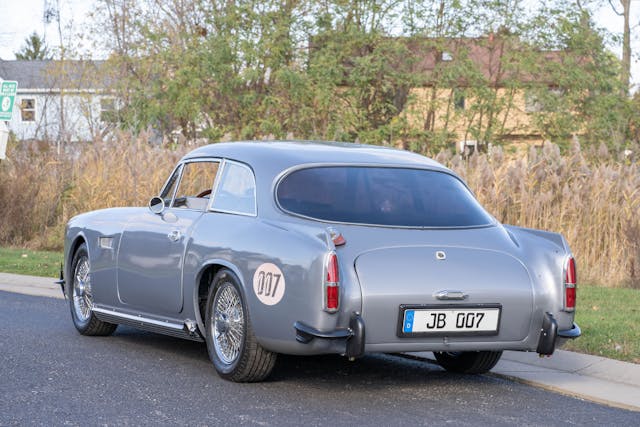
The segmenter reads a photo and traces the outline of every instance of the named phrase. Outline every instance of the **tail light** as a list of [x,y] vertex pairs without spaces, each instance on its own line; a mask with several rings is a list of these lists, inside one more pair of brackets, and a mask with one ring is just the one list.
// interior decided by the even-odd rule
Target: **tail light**
[[567,261],[565,268],[565,278],[564,282],[565,292],[565,311],[571,312],[575,310],[576,300],[576,289],[577,283],[576,264],[574,258],[570,257]]
[[332,251],[327,255],[325,270],[324,295],[324,310],[330,313],[334,313],[338,311],[339,307],[340,297],[339,274],[338,261],[336,253]]

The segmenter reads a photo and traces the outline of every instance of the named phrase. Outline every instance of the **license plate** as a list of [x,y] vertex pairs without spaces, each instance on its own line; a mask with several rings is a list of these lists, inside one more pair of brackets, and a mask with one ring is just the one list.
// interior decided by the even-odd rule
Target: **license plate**
[[416,308],[401,307],[402,326],[399,332],[401,336],[461,334],[474,335],[493,335],[498,333],[500,314],[501,310],[499,306],[490,307],[485,306],[481,307]]

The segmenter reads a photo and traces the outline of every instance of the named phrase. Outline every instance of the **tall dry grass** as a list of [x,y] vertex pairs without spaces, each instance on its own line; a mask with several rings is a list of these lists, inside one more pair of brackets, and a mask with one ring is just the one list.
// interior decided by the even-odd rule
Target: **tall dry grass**
[[504,223],[559,232],[566,237],[578,262],[580,281],[608,286],[640,286],[640,163],[612,158],[603,145],[594,153],[584,154],[575,141],[569,153],[563,156],[557,145],[547,144],[541,149],[532,147],[526,156],[506,157],[498,147],[483,155],[472,156],[466,160],[443,153],[437,156],[438,160],[448,165],[466,179],[482,204],[500,221]]
[[[637,162],[619,161],[601,149],[594,155],[585,155],[576,143],[568,155],[561,155],[557,146],[548,143],[542,150],[532,148],[526,156],[505,156],[500,148],[465,159],[447,152],[440,153],[436,158],[463,176],[486,208],[503,223],[562,232],[568,240],[578,260],[582,283],[592,283],[607,286],[631,285],[640,287],[640,166]],[[65,223],[75,214],[99,208],[121,206],[144,206],[152,195],[156,194],[179,158],[195,146],[182,145],[178,148],[150,146],[146,134],[135,138],[122,133],[115,143],[102,141],[68,147],[61,156],[47,145],[30,144],[9,151],[9,160],[0,165],[0,245],[25,246],[41,249],[58,249],[62,246]]]
[[150,198],[158,192],[178,159],[193,147],[181,147],[174,149],[149,145],[146,133],[135,138],[123,133],[113,142],[101,141],[90,144],[76,144],[65,147],[64,153],[60,154],[49,144],[37,143],[25,143],[13,148],[0,166],[0,224],[0,245],[21,246],[37,249],[58,249],[62,247],[65,224],[70,218],[79,213],[101,208],[125,206],[145,206]]

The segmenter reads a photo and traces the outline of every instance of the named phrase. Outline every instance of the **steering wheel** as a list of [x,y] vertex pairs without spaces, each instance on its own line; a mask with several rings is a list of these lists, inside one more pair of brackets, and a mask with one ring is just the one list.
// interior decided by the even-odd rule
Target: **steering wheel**
[[211,193],[212,190],[210,189],[208,189],[201,192],[196,195],[197,198],[201,198],[208,197]]

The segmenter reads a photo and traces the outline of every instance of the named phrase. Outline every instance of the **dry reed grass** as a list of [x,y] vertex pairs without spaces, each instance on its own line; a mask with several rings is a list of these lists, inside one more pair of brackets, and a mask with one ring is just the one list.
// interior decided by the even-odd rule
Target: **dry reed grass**
[[581,282],[598,284],[606,286],[640,286],[640,163],[613,159],[603,146],[594,154],[584,155],[578,143],[574,142],[570,152],[563,156],[556,145],[546,144],[542,149],[530,148],[528,155],[515,158],[507,158],[498,146],[487,154],[472,156],[464,162],[460,157],[442,153],[436,158],[463,176],[484,206],[500,221],[504,223],[559,232],[567,239],[578,262]]
[[[501,222],[561,232],[569,241],[579,263],[581,283],[592,283],[608,286],[640,286],[640,166],[637,162],[617,161],[601,149],[597,156],[585,156],[576,142],[568,155],[561,155],[557,146],[548,143],[542,150],[532,148],[527,155],[517,158],[505,156],[500,148],[493,148],[489,154],[474,155],[464,160],[445,151],[436,158],[463,176],[484,206]],[[64,155],[58,155],[46,145],[23,146],[9,153],[10,162],[5,161],[0,166],[0,245],[23,246],[39,249],[61,249],[65,223],[75,214],[99,208],[122,206],[144,206],[152,195],[156,194],[178,159],[193,147],[183,145],[177,148],[151,146],[145,134],[135,138],[121,133],[114,143],[102,141],[71,147]]]

